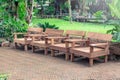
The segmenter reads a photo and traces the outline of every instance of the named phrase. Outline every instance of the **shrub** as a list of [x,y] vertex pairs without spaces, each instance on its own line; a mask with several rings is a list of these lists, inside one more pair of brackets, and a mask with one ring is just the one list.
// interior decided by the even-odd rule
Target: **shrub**
[[97,11],[97,12],[93,14],[98,20],[101,19],[103,19],[103,11]]
[[120,21],[118,20],[110,20],[107,22],[109,25],[113,25],[114,27],[114,28],[107,31],[107,33],[109,33],[113,34],[113,39],[117,41],[118,42],[120,42]]
[[4,37],[5,39],[9,41],[13,41],[13,33],[16,32],[26,32],[26,31],[28,27],[27,23],[25,21],[17,20],[16,20],[12,18],[8,19],[10,20],[5,20],[1,22],[0,29],[0,35],[1,33],[0,37]]
[[62,19],[68,21],[70,20],[70,17],[68,16],[63,16]]

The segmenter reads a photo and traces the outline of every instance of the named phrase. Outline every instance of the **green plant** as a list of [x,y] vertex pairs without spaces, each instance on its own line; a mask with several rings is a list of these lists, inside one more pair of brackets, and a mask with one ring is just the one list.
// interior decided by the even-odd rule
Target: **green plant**
[[120,5],[120,0],[112,0],[112,2],[108,4],[111,11],[111,15],[116,18],[119,18],[120,20],[120,13],[119,15],[120,11],[120,7],[119,3]]
[[117,41],[118,42],[120,42],[120,21],[118,20],[109,20],[108,19],[107,24],[112,25],[115,27],[107,31],[107,33],[109,33],[113,34],[113,39]]
[[44,29],[43,30],[45,33],[46,28],[58,29],[59,28],[55,26],[57,25],[51,25],[47,22],[46,22],[43,24],[39,23],[38,26]]
[[45,9],[45,14],[50,15],[54,15],[55,10],[54,6],[47,6]]
[[8,79],[8,75],[6,74],[0,74],[0,80],[7,80]]
[[28,28],[28,24],[26,22],[26,13],[27,15],[25,4],[25,0],[13,0],[11,1],[7,0],[3,0],[1,1],[0,2],[1,6],[0,7],[0,20],[1,18],[0,25],[0,37],[2,37],[8,40],[8,41],[12,41],[13,39],[13,33],[16,32],[26,32],[27,28]]
[[120,5],[120,0],[113,0],[111,1],[113,2],[108,4],[111,11],[111,14],[113,18],[113,20],[108,20],[107,23],[109,23],[109,24],[114,26],[114,28],[107,31],[107,33],[109,33],[113,34],[113,39],[117,41],[118,42],[120,42],[120,15],[119,14],[120,10],[120,6],[119,3]]
[[102,15],[103,15],[103,11],[97,11],[97,12],[93,14],[97,19],[102,19],[103,18]]
[[62,19],[68,21],[70,20],[70,16],[63,16]]
[[1,35],[0,36],[5,38],[5,39],[9,41],[13,41],[13,33],[16,32],[26,32],[27,28],[28,28],[28,24],[24,21],[18,20],[12,19],[14,18],[9,18],[9,20],[6,20],[2,21],[2,22],[0,26],[0,34],[3,34]]
[[27,15],[27,13],[25,5],[24,0],[21,1],[20,3],[19,1],[18,12],[19,17],[18,15],[19,19],[24,20],[25,20],[25,19]]

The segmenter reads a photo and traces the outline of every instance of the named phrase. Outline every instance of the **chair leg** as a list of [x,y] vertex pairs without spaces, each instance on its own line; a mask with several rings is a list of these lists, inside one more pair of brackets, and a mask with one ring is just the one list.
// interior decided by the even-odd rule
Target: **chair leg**
[[48,53],[48,49],[46,47],[45,49],[44,52],[45,50],[44,54],[47,55]]
[[17,43],[13,43],[15,44],[15,48],[17,49],[18,47]]
[[35,50],[35,46],[32,46],[32,51],[34,54]]
[[65,55],[65,60],[69,60],[69,54],[67,52]]
[[90,67],[94,65],[93,64],[94,59],[93,58],[89,58],[89,63]]
[[71,60],[73,63],[74,59],[74,55],[75,54],[71,53]]
[[51,55],[52,57],[55,56],[54,50],[52,48],[51,50]]
[[105,55],[105,59],[104,62],[106,63],[108,60],[108,55]]
[[24,45],[24,50],[27,51],[28,51],[28,46],[26,45]]

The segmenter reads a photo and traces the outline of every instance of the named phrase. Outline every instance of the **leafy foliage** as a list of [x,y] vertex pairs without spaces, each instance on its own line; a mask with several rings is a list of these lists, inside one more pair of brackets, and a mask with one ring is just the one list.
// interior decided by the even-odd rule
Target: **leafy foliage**
[[60,6],[60,7],[63,11],[70,7],[69,3],[67,2],[69,1],[65,1],[65,3],[61,3]]
[[26,16],[26,10],[24,1],[23,1],[19,3],[18,10],[19,19],[24,20],[25,20]]
[[112,3],[109,3],[109,7],[111,11],[111,14],[114,19],[115,20],[108,20],[108,23],[114,26],[114,28],[110,30],[107,31],[107,33],[112,33],[113,35],[113,39],[114,39],[120,42],[120,13],[119,15],[120,9],[120,7],[119,3],[120,5],[120,0],[112,0]]
[[39,23],[38,26],[44,29],[43,30],[45,33],[46,28],[58,29],[60,27],[56,27],[56,25],[51,25],[47,22],[44,23],[46,24],[43,24]]
[[16,21],[15,19],[11,18],[10,19],[5,21],[6,22],[2,22],[2,26],[1,24],[0,29],[1,36],[0,34],[1,37],[5,37],[8,41],[12,41],[13,39],[13,33],[16,32],[26,32],[26,31],[28,27],[28,24],[27,26],[26,22],[19,20]]
[[[0,16],[1,21],[0,22],[0,37],[3,37],[10,41],[14,40],[13,39],[13,33],[16,32],[25,32],[27,29],[28,25],[25,20],[26,14],[25,9],[25,5],[24,0],[18,0],[20,1],[16,0],[11,0],[13,1],[6,0],[2,0],[4,1],[0,1],[1,6],[0,7],[0,14],[3,16]],[[16,5],[16,2],[20,2],[18,3]]]
[[53,6],[47,6],[45,10],[45,14],[50,15],[54,15],[55,9],[55,7]]
[[119,3],[120,5],[120,0],[112,0],[112,4],[111,2],[109,5],[111,12],[112,16],[120,19],[120,7]]
[[8,75],[6,74],[0,74],[0,80],[7,80],[8,79]]
[[103,12],[101,11],[97,11],[97,12],[93,14],[96,18],[101,19],[102,19]]
[[114,26],[114,28],[107,31],[107,33],[109,33],[113,34],[113,39],[119,41],[120,43],[120,22],[119,21],[115,21],[111,20],[110,22],[109,20],[109,24]]
[[68,16],[63,16],[62,19],[68,21],[70,20],[70,17]]

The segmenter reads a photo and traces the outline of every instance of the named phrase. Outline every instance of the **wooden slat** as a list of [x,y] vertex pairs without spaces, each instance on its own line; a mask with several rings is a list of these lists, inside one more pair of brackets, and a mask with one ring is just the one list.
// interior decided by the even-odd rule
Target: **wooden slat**
[[83,31],[73,30],[68,30],[67,29],[66,34],[70,35],[79,36],[85,36],[85,33],[87,32]]
[[91,39],[94,39],[107,41],[111,41],[112,37],[112,35],[110,34],[105,34],[93,32],[88,32],[87,37]]
[[29,30],[28,31],[29,33],[33,32],[38,33],[40,33],[44,30],[41,28],[36,28],[31,27],[27,29]]
[[64,30],[51,29],[47,28],[45,32],[46,33],[50,36],[51,35],[52,36],[53,35],[57,35],[55,36],[59,35],[63,35],[64,31]]

